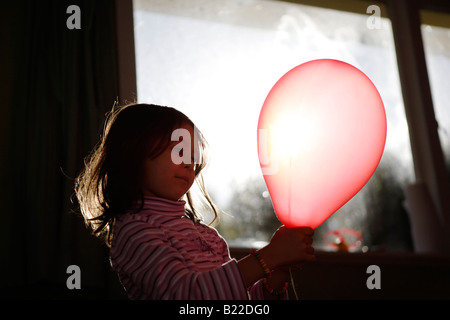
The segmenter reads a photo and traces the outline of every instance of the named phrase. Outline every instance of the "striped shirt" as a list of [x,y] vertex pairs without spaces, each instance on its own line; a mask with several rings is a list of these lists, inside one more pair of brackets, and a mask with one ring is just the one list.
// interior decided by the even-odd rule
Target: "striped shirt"
[[230,258],[228,246],[224,239],[218,234],[216,230],[201,223],[194,224],[190,219],[185,216],[185,201],[174,201],[158,198],[145,198],[142,210],[137,213],[127,213],[119,217],[115,223],[112,242],[110,250],[110,259],[113,270],[116,272],[130,299],[191,299],[214,300],[225,299],[229,300],[264,299],[261,280],[249,288],[246,287],[236,260]]

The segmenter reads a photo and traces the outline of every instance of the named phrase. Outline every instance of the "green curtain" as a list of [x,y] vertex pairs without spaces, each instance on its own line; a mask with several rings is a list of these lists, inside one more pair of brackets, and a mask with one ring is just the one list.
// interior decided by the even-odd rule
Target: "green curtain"
[[[8,60],[2,76],[3,118],[1,122],[1,210],[2,221],[0,228],[2,295],[6,297],[52,298],[77,296],[82,297],[120,297],[122,292],[116,277],[110,270],[106,247],[90,235],[79,215],[73,212],[74,206],[71,202],[74,179],[82,167],[84,158],[98,141],[106,112],[111,109],[118,95],[117,55],[115,21],[115,1],[108,0],[84,1],[19,1],[1,5],[4,16],[2,32],[8,32],[3,37],[5,50],[1,57]],[[81,290],[68,290],[66,286],[67,267],[73,264],[79,266],[81,271]],[[68,30],[65,22],[71,14],[66,13],[67,6],[77,4],[81,12],[81,29]]]

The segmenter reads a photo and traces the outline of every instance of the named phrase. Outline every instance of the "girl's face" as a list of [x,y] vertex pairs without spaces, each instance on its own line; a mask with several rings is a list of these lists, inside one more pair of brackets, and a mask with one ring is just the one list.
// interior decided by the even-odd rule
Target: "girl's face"
[[[150,196],[163,198],[175,201],[179,200],[189,190],[193,183],[195,178],[194,163],[194,147],[196,142],[194,138],[194,130],[192,126],[186,125],[181,128],[188,130],[192,139],[188,139],[181,144],[180,141],[174,141],[170,143],[168,148],[157,157],[153,159],[148,157],[144,160],[143,167],[143,176],[142,189],[144,196]],[[189,161],[179,163],[181,159],[187,159],[182,157],[183,153],[188,152],[190,147],[190,156]]]

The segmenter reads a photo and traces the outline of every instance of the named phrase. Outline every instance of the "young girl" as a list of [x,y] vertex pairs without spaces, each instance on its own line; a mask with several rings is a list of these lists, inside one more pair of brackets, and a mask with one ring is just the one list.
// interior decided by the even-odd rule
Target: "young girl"
[[[110,261],[130,299],[285,299],[290,267],[294,267],[315,259],[312,244],[312,228],[289,229],[282,227],[274,234],[270,244],[238,261],[230,258],[228,247],[224,239],[213,228],[202,223],[190,191],[192,184],[196,181],[205,199],[217,218],[219,213],[204,188],[201,172],[205,165],[205,140],[189,118],[173,108],[143,104],[134,104],[114,109],[108,116],[101,141],[86,162],[86,166],[77,179],[75,189],[81,211],[88,226],[92,227],[94,234],[102,237],[110,248]],[[185,135],[172,135],[177,130],[184,130]]]

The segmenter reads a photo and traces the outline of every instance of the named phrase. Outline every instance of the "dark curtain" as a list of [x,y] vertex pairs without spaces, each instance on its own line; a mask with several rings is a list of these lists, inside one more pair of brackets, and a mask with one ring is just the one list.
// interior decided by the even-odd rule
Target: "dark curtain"
[[[2,287],[2,298],[68,298],[72,297],[91,298],[122,298],[123,291],[109,266],[107,248],[89,233],[79,215],[72,210],[77,206],[71,203],[74,179],[82,167],[84,158],[98,141],[106,112],[110,110],[118,96],[117,50],[115,22],[115,0],[77,1],[46,0],[42,1],[12,1],[8,4],[2,3],[2,61],[3,69],[1,77],[2,86],[1,153],[1,216],[0,235]],[[69,290],[65,283],[69,275],[66,271],[69,265],[78,265],[81,271],[81,290]],[[68,30],[66,22],[71,14],[66,13],[67,7],[73,4],[78,5],[81,11],[81,29]]]

